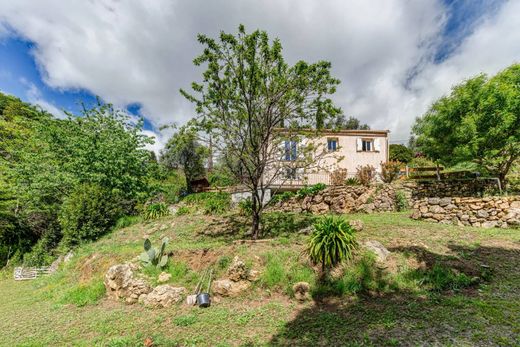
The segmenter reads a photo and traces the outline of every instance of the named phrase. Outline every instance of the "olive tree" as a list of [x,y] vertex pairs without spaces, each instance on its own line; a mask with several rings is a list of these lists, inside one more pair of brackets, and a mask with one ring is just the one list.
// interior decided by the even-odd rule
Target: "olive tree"
[[[287,170],[295,170],[316,163],[316,157],[311,157],[314,145],[309,141],[304,140],[316,135],[316,123],[324,124],[325,120],[336,115],[340,112],[329,97],[335,91],[339,81],[330,75],[331,63],[323,61],[311,64],[299,60],[292,66],[283,59],[282,46],[278,39],[270,41],[266,32],[258,30],[248,34],[241,24],[236,35],[222,32],[217,40],[204,35],[198,35],[198,40],[204,47],[202,54],[194,59],[195,66],[205,66],[201,82],[192,83],[193,94],[181,89],[182,94],[195,105],[198,116],[192,123],[201,131],[212,137],[214,147],[238,162],[228,168],[250,191],[252,196],[252,223],[253,239],[258,237],[266,190]],[[284,156],[291,160],[282,160]]]

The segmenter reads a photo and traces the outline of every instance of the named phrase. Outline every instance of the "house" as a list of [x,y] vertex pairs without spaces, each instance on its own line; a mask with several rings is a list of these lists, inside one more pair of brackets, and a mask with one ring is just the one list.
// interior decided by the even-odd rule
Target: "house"
[[[272,163],[272,167],[279,167],[277,173],[271,181],[270,186],[275,189],[289,190],[319,183],[330,185],[332,172],[339,169],[347,170],[347,177],[354,177],[359,166],[372,165],[377,172],[381,172],[381,163],[387,163],[389,156],[389,130],[323,130],[309,140],[303,135],[284,140],[279,144],[280,150],[280,156]],[[311,160],[311,165],[306,164],[299,168],[299,158],[304,147],[312,147]],[[307,145],[312,142],[312,146]]]

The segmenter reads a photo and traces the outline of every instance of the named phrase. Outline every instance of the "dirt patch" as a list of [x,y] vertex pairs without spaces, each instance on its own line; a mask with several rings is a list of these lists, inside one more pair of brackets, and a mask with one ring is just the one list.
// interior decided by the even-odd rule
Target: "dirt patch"
[[104,275],[107,271],[109,267],[117,263],[117,259],[110,257],[106,257],[98,253],[94,253],[78,263],[79,283],[84,284],[90,282],[93,278],[100,275]]

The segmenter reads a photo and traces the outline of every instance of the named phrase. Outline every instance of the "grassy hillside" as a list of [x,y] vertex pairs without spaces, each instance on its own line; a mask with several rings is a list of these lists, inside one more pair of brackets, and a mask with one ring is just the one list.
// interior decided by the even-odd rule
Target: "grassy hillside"
[[[327,286],[317,284],[315,272],[301,253],[308,236],[287,231],[309,223],[309,216],[271,216],[271,242],[252,244],[233,243],[241,234],[210,236],[206,232],[223,227],[224,219],[194,215],[169,217],[116,230],[99,241],[79,248],[73,258],[54,275],[27,282],[14,282],[6,272],[0,283],[1,345],[45,346],[50,345],[73,345],[140,346],[149,336],[157,346],[314,345],[413,345],[417,344],[468,345],[520,345],[520,234],[518,230],[465,228],[414,221],[401,213],[347,216],[364,221],[365,229],[358,234],[360,242],[378,239],[393,253],[384,266],[375,264],[372,256],[362,252],[351,262],[345,265],[334,283]],[[143,240],[148,235],[155,245],[165,235],[171,239],[168,250],[174,252],[167,270],[172,274],[171,283],[192,289],[205,266],[212,265],[221,277],[235,254],[244,259],[248,266],[261,271],[261,279],[241,297],[217,299],[208,310],[178,305],[168,309],[147,309],[138,304],[130,306],[105,299],[102,281],[104,273],[111,265],[130,260],[141,252]],[[291,298],[292,284],[299,281],[310,282],[314,300],[301,305]],[[159,271],[145,270],[152,283]],[[482,273],[483,263],[491,268],[489,273]]]

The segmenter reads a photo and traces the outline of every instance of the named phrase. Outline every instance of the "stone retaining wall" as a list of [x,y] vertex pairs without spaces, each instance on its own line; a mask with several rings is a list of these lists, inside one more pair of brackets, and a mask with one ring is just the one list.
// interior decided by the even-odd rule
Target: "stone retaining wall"
[[498,184],[496,180],[483,178],[481,179],[455,179],[436,181],[438,180],[421,180],[411,183],[414,185],[412,195],[413,199],[418,199],[430,197],[480,197],[486,194],[490,194],[498,192]]
[[338,213],[364,212],[369,213],[375,212],[396,211],[395,196],[395,189],[390,185],[378,185],[373,187],[355,186],[332,186],[313,195],[300,198],[295,196],[285,201],[279,202],[272,207],[273,210],[288,212],[308,212],[318,214],[322,214],[331,212]]
[[412,218],[417,219],[422,219],[433,222],[489,228],[496,227],[514,227],[520,226],[520,196],[515,196],[505,197],[496,196],[492,197],[477,198],[467,197],[442,197],[424,198],[414,201]]

